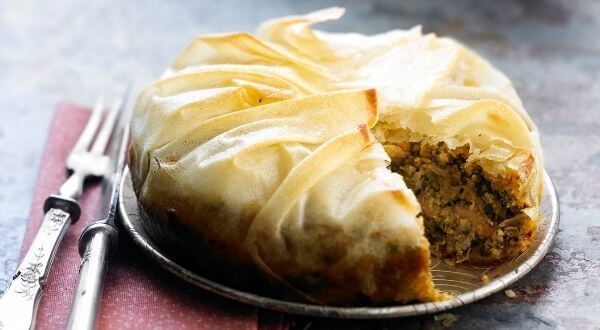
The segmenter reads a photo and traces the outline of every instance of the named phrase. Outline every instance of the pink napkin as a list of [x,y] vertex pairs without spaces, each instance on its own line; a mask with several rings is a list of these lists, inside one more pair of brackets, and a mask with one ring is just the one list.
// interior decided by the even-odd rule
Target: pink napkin
[[[99,319],[99,329],[121,329],[125,328],[148,329],[160,328],[165,329],[254,329],[258,328],[258,313],[255,308],[228,300],[192,286],[169,274],[140,253],[130,240],[125,232],[120,232],[119,254],[111,261],[105,285]],[[97,183],[88,185],[80,201],[82,215],[78,222],[69,228],[57,253],[40,303],[37,324],[37,329],[61,329],[65,326],[76,285],[80,258],[77,251],[78,237],[85,226],[95,219],[96,206],[100,195],[100,187]],[[30,245],[42,221],[42,205],[47,196],[56,192],[66,177],[64,161],[82,130],[89,116],[87,109],[65,102],[57,108],[52,121],[45,151],[41,163],[34,194],[29,222],[21,250],[21,257]],[[279,328],[281,317],[278,313],[261,312],[261,325],[270,328]]]

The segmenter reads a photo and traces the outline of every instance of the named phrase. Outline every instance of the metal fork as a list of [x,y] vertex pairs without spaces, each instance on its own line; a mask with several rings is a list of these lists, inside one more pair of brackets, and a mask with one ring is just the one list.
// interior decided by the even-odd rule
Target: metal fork
[[84,129],[66,161],[67,167],[72,173],[59,189],[59,194],[49,196],[44,203],[45,216],[38,232],[5,293],[0,300],[0,329],[34,329],[38,305],[41,295],[43,286],[47,279],[52,261],[64,234],[69,225],[77,221],[80,215],[80,210],[77,200],[81,195],[86,178],[93,176],[100,177],[107,175],[110,159],[104,152],[114,129],[117,117],[122,107],[122,99],[117,99],[104,117],[104,100],[100,97],[97,101],[89,119]]
[[87,177],[91,176],[100,177],[104,175],[108,165],[108,158],[104,153],[106,146],[111,135],[116,121],[117,115],[122,105],[122,99],[115,100],[106,118],[102,127],[99,131],[92,147],[88,148],[101,123],[103,108],[103,98],[99,97],[84,130],[67,158],[66,163],[67,168],[72,171],[71,176],[63,184],[58,191],[60,195],[78,199],[81,195],[84,182]]

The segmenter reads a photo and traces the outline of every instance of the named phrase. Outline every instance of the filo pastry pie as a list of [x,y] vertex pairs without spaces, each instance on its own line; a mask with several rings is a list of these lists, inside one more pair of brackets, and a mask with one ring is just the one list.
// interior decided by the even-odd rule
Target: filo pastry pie
[[344,9],[332,8],[300,16],[285,17],[263,23],[257,34],[233,33],[201,36],[192,41],[161,78],[143,90],[137,102],[132,121],[132,144],[129,163],[134,187],[148,232],[159,242],[185,250],[197,265],[240,278],[257,271],[259,277],[314,302],[339,305],[375,305],[438,300],[446,297],[435,289],[429,270],[431,255],[460,263],[495,263],[520,254],[534,238],[541,196],[542,161],[537,130],[525,111],[510,81],[479,56],[454,40],[421,33],[419,27],[369,36],[352,33],[328,33],[312,29],[312,24],[340,18]]

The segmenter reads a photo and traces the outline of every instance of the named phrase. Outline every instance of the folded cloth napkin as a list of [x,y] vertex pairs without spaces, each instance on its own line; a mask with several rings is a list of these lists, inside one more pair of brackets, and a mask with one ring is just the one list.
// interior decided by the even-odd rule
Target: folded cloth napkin
[[[199,329],[203,328],[220,329],[254,329],[258,327],[258,312],[254,308],[228,300],[192,286],[171,275],[149,260],[143,257],[124,232],[120,233],[119,253],[111,261],[106,279],[98,320],[100,329],[121,329],[125,328],[146,329]],[[80,261],[77,247],[79,234],[96,216],[96,209],[100,194],[100,187],[97,183],[88,185],[80,201],[82,212],[81,219],[69,228],[57,253],[39,305],[37,329],[60,329],[65,327],[76,286]],[[30,245],[43,219],[42,205],[46,197],[56,192],[66,177],[65,160],[89,117],[89,111],[85,108],[64,102],[57,108],[50,127],[48,141],[43,155],[35,189],[30,216],[21,251],[22,257]],[[278,327],[278,315],[265,313],[266,317],[261,322],[267,327]]]

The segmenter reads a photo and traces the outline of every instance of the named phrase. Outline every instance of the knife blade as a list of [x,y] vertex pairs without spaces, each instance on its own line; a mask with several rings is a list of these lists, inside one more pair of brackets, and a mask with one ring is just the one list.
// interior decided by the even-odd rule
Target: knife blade
[[98,220],[91,223],[81,234],[78,247],[82,258],[76,292],[68,319],[67,329],[95,329],[97,314],[110,254],[116,252],[118,241],[118,230],[115,223],[119,194],[119,186],[123,171],[129,139],[129,118],[131,110],[131,87],[127,93],[125,109],[119,121],[117,129],[121,134],[115,137],[116,141],[113,141],[114,150],[111,150],[111,160],[115,160],[111,165],[112,175],[106,175],[102,183],[102,195],[101,202],[98,208]]

